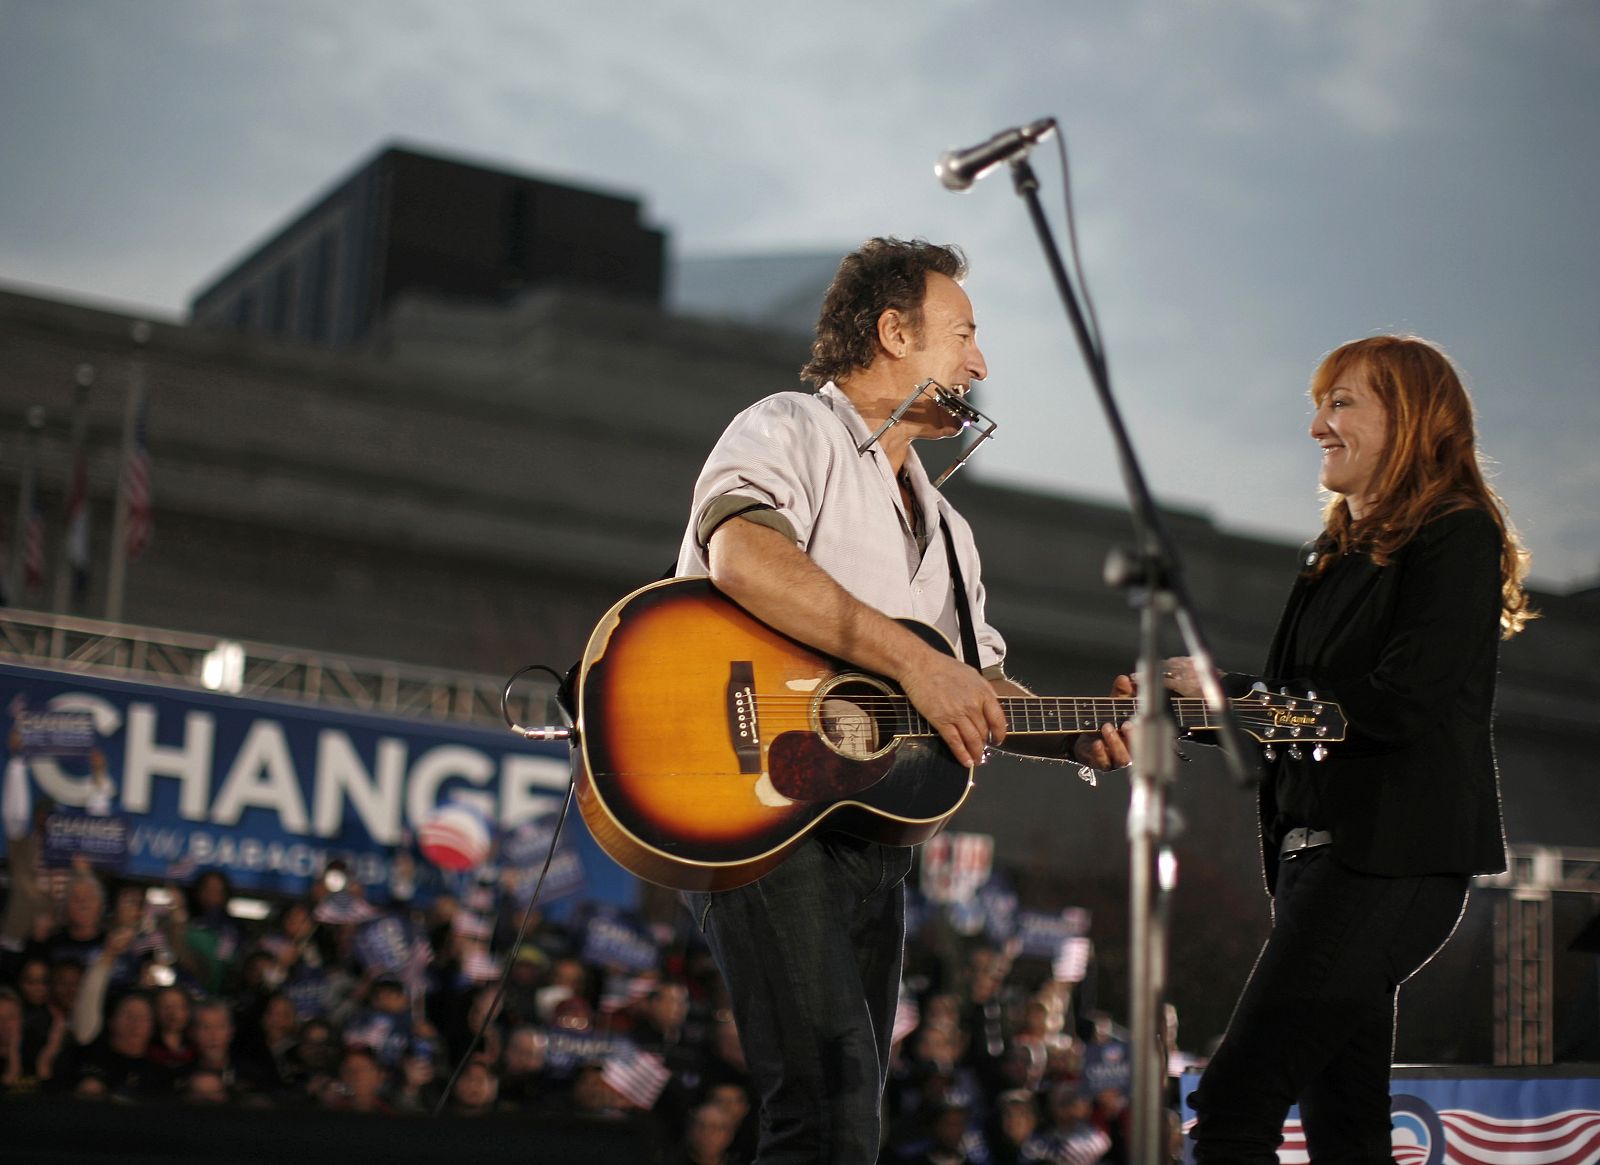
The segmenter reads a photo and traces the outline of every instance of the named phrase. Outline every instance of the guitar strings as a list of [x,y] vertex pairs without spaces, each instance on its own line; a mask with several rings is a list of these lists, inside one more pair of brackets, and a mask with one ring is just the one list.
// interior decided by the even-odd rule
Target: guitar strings
[[[1014,721],[1012,731],[1026,732],[1091,730],[1102,723],[1128,719],[1137,713],[1138,703],[1136,697],[1041,697],[1000,697],[1000,703]],[[919,726],[932,735],[934,731],[929,721],[914,709],[905,695],[886,693],[855,694],[838,693],[825,697],[859,711],[859,716],[837,711],[827,715],[828,720],[836,725],[857,727],[887,716],[904,717],[912,728]],[[810,709],[816,700],[812,693],[775,693],[756,694],[757,708],[779,715]],[[1172,697],[1169,702],[1181,721],[1189,727],[1211,727],[1212,710],[1203,697]],[[1234,713],[1246,724],[1277,725],[1275,706],[1247,698],[1234,702]],[[1320,702],[1306,701],[1309,706],[1318,706]]]

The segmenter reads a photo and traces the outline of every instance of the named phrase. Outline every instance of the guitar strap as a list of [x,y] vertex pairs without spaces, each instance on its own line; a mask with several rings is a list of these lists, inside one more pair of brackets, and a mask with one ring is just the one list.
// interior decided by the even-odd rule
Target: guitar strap
[[959,626],[961,651],[965,661],[975,668],[979,667],[979,652],[967,592],[954,545],[949,522],[941,517],[941,527],[944,537],[951,579],[954,587]]

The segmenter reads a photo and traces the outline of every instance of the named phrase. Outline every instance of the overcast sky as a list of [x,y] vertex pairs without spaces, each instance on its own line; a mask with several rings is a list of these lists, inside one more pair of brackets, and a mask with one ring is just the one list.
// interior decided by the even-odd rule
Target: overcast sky
[[[338,176],[390,139],[638,196],[679,255],[847,248],[871,234],[920,235],[965,246],[990,378],[979,403],[1001,426],[975,469],[1006,482],[1113,500],[1121,495],[1107,436],[1021,204],[1002,171],[961,196],[942,191],[930,170],[940,151],[1049,114],[1059,119],[1071,152],[1081,240],[1119,394],[1150,481],[1167,503],[1211,514],[1223,527],[1301,540],[1317,530],[1316,455],[1303,388],[1318,358],[1338,342],[1377,331],[1409,330],[1441,342],[1469,376],[1497,483],[1535,555],[1534,577],[1562,589],[1600,576],[1600,229],[1600,3],[1595,0],[1347,0],[1317,4],[1267,0],[810,3],[466,0],[0,0],[0,281],[179,315],[193,291]],[[1057,213],[1062,185],[1051,148],[1033,159]]]

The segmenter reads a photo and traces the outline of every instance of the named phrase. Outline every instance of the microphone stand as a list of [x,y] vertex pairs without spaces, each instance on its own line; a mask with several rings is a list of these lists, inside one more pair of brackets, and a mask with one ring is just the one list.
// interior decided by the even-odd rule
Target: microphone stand
[[1039,183],[1024,154],[1010,162],[1016,193],[1025,201],[1111,431],[1129,499],[1136,544],[1134,551],[1113,550],[1106,564],[1106,584],[1128,591],[1131,603],[1140,609],[1140,652],[1137,670],[1138,700],[1133,732],[1133,759],[1127,828],[1130,845],[1130,979],[1133,1094],[1130,1162],[1145,1165],[1166,1161],[1164,1107],[1166,1064],[1164,1005],[1167,985],[1170,896],[1176,884],[1177,862],[1170,843],[1177,824],[1166,802],[1175,775],[1177,728],[1159,671],[1159,629],[1161,616],[1171,613],[1195,665],[1209,709],[1220,718],[1223,751],[1235,780],[1243,786],[1256,779],[1244,763],[1242,743],[1182,575],[1178,554],[1148,487],[1111,390],[1106,364],[1090,333],[1038,197]]

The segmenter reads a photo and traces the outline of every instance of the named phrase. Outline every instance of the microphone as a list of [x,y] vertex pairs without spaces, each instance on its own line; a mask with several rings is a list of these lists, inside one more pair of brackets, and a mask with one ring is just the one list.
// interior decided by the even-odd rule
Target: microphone
[[947,189],[958,192],[967,190],[993,167],[1021,156],[1056,129],[1054,118],[1043,118],[1025,126],[1009,129],[996,134],[984,142],[964,150],[949,150],[940,156],[935,166],[935,174]]

